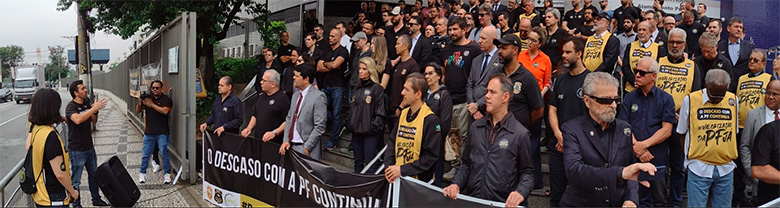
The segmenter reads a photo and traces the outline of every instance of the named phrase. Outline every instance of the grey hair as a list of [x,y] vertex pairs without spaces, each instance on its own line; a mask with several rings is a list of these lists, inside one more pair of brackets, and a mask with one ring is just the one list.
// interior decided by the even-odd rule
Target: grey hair
[[754,53],[758,53],[762,55],[762,59],[761,60],[762,62],[766,62],[767,58],[767,54],[766,50],[762,49],[753,49],[751,53],[751,54]]
[[485,12],[489,12],[489,13],[492,17],[492,10],[491,6],[487,5],[489,4],[483,4],[479,6],[479,11]]
[[498,79],[499,80],[501,85],[500,88],[502,92],[500,93],[502,94],[506,93],[510,93],[513,91],[513,87],[511,81],[505,73],[495,73],[495,74],[491,76],[488,83],[492,80],[494,79]]
[[611,75],[607,73],[603,72],[594,72],[588,74],[585,78],[582,88],[584,94],[589,95],[593,95],[595,92],[595,85],[606,85],[613,86],[617,89],[619,86],[619,81]]
[[698,42],[700,46],[706,46],[713,47],[717,47],[717,42],[718,42],[717,38],[718,38],[716,34],[711,32],[704,32],[700,37],[699,41]]
[[728,26],[730,26],[734,24],[734,23],[738,23],[743,24],[743,22],[741,18],[739,17],[731,17],[728,21]]
[[278,86],[280,82],[280,74],[275,70],[267,70],[263,73],[269,73],[270,77],[269,80]]
[[670,35],[675,34],[682,35],[682,37],[683,41],[687,40],[687,33],[682,29],[678,28],[674,28],[670,31],[669,32],[669,36],[672,36]]
[[641,62],[649,60],[650,61],[649,72],[658,73],[659,71],[659,64],[654,58],[650,57],[643,57],[645,58],[641,58],[638,63],[643,63]]
[[707,72],[707,73],[705,77],[705,85],[706,87],[717,86],[729,86],[731,81],[730,76],[725,70],[721,69],[712,69]]
[[560,19],[560,13],[557,9],[551,8],[550,8],[545,11],[545,15],[547,13],[552,13],[552,14],[556,19]]

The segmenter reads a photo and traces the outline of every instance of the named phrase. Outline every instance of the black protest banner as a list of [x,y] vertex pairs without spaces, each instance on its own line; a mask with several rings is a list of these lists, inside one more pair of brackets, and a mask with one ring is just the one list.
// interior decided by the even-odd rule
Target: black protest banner
[[394,199],[392,206],[397,207],[417,207],[435,205],[438,207],[504,207],[504,203],[486,200],[467,196],[462,194],[458,195],[457,200],[453,200],[444,196],[443,197],[442,189],[415,179],[408,177],[401,177],[393,183],[399,183],[398,185],[394,184],[394,189],[398,189],[398,191],[394,191]]
[[254,138],[244,138],[237,135],[225,132],[220,136],[210,133],[204,133],[204,159],[203,172],[204,184],[203,199],[216,205],[225,207],[292,206],[297,207],[301,206],[310,207],[318,206],[329,207],[382,207],[386,206],[387,188],[388,184],[382,175],[364,175],[342,172],[300,153],[294,152],[291,148],[284,157],[278,153],[280,145],[270,142],[266,143]]

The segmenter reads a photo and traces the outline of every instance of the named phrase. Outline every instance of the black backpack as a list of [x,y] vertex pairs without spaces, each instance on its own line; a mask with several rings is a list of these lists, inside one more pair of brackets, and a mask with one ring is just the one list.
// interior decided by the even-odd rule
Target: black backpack
[[32,156],[33,152],[34,136],[31,136],[32,138],[31,144],[28,150],[22,166],[19,172],[19,178],[20,186],[23,192],[27,194],[32,194],[37,192],[37,183],[41,176],[43,171],[43,166],[38,177],[39,178],[35,178],[34,173]]

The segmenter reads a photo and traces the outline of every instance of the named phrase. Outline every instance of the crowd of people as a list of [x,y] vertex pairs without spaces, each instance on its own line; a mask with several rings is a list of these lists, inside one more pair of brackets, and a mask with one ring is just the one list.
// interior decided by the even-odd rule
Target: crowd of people
[[[280,155],[291,149],[317,159],[337,145],[344,129],[351,133],[355,172],[375,173],[379,166],[368,164],[384,148],[384,174],[390,183],[402,176],[411,176],[443,188],[444,196],[456,199],[459,193],[505,203],[509,206],[526,205],[530,191],[549,186],[550,206],[682,206],[683,192],[687,190],[687,206],[703,207],[709,204],[716,207],[761,205],[780,196],[780,149],[778,112],[780,97],[780,59],[775,59],[773,70],[766,70],[767,53],[746,40],[743,21],[737,16],[725,20],[706,17],[707,4],[684,0],[679,14],[666,14],[662,9],[664,1],[656,0],[653,9],[642,11],[629,0],[620,0],[620,6],[610,11],[607,0],[599,0],[598,10],[591,0],[572,0],[573,9],[562,13],[548,0],[537,10],[531,0],[470,0],[466,2],[416,0],[415,5],[395,4],[364,2],[352,21],[335,23],[332,28],[307,20],[303,47],[290,45],[288,32],[282,32],[279,50],[265,49],[258,68],[256,87],[259,94],[247,128],[240,129],[242,112],[240,100],[233,94],[231,77],[221,77],[219,84],[220,99],[215,100],[211,117],[200,128],[218,133],[229,132],[280,143]],[[543,184],[541,150],[544,145],[549,153],[550,184]],[[719,37],[725,27],[728,37]]]

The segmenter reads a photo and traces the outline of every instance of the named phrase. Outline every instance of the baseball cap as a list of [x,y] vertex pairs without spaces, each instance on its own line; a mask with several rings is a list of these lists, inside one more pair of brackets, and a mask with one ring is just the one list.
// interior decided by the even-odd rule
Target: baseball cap
[[367,39],[367,35],[363,32],[361,31],[356,33],[355,33],[351,39],[352,42],[355,42],[361,39]]
[[514,45],[518,47],[520,47],[521,42],[519,37],[515,35],[510,33],[505,35],[500,39],[494,39],[493,41],[494,45]]
[[605,12],[599,12],[597,16],[602,18],[606,18],[608,20],[606,21],[611,21],[611,17]]
[[397,7],[394,7],[390,13],[392,15],[397,15],[401,14],[401,8],[399,6],[395,6]]

